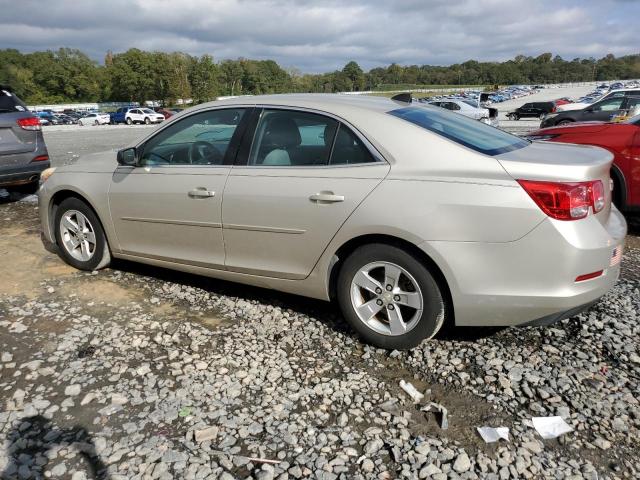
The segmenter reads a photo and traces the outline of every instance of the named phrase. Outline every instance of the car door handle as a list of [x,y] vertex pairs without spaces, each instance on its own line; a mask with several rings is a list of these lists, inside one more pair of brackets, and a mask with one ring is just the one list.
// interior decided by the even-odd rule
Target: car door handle
[[206,188],[198,188],[188,192],[189,197],[196,198],[205,198],[214,197],[215,193],[214,191],[210,191],[205,189]]
[[336,195],[331,192],[319,192],[321,193],[314,194],[309,197],[310,200],[315,202],[322,203],[329,203],[344,202],[345,197],[341,195]]

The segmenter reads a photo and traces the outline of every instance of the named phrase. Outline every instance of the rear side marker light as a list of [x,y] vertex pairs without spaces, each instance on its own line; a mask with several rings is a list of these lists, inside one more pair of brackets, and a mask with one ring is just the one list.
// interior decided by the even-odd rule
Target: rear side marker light
[[22,118],[17,120],[16,122],[18,126],[25,130],[41,130],[41,124],[39,119],[35,117],[30,117],[26,118]]
[[587,274],[581,275],[577,277],[576,276],[575,282],[580,282],[596,278],[602,275],[604,271],[601,270]]
[[575,182],[571,183],[518,180],[518,182],[546,215],[558,220],[576,220],[584,218],[588,215],[590,207],[596,213],[604,208],[605,202],[604,187],[600,180],[585,182]]

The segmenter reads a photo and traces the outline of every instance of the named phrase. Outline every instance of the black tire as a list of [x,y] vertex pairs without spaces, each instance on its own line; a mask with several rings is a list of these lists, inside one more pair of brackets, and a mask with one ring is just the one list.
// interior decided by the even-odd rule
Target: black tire
[[541,113],[539,116],[539,119],[542,120],[544,119],[546,115],[545,113]]
[[573,121],[568,119],[563,119],[556,123],[557,126],[561,126],[566,125],[573,123]]
[[520,117],[519,116],[519,115],[514,113],[509,115],[509,119],[513,121],[518,121]]
[[148,117],[146,117],[144,121],[145,124],[148,125],[151,123],[150,118]]
[[131,118],[127,118],[126,120],[126,124],[128,125],[132,125],[133,122]]
[[[66,263],[78,269],[88,271],[98,270],[107,266],[110,262],[111,258],[107,240],[100,221],[91,208],[83,201],[77,198],[72,197],[63,200],[56,210],[54,221],[54,233],[59,255]],[[86,262],[73,257],[66,249],[63,243],[60,225],[63,215],[71,210],[75,210],[83,214],[89,221],[94,230],[96,241],[94,253]]]
[[[420,344],[423,340],[433,338],[443,325],[445,312],[443,296],[435,279],[427,267],[408,252],[400,248],[385,244],[370,244],[359,247],[346,259],[340,270],[337,281],[337,298],[344,316],[353,329],[367,342],[380,348],[402,350],[412,348]],[[364,323],[357,315],[351,300],[351,284],[354,277],[362,267],[374,262],[389,262],[405,269],[416,281],[423,295],[423,306],[422,313],[414,327],[406,333],[393,336],[379,333]]]
[[95,120],[94,125],[97,126],[99,125],[99,121],[97,120]]

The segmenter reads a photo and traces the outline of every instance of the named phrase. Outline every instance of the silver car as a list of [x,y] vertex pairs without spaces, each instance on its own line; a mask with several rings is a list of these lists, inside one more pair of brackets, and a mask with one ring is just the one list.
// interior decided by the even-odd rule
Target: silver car
[[436,334],[445,322],[466,326],[543,324],[577,313],[606,293],[618,278],[626,221],[611,203],[609,186],[610,152],[594,147],[528,141],[440,108],[414,105],[384,98],[307,94],[237,98],[199,105],[181,113],[126,149],[85,156],[74,164],[44,172],[39,198],[44,241],[68,263],[84,271],[104,267],[115,257],[326,300],[336,299],[350,325],[368,342],[386,348],[407,349]]

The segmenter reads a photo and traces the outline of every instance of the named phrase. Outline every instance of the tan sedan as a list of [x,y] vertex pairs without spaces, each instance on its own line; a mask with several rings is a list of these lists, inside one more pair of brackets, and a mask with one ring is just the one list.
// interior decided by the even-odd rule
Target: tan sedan
[[369,342],[387,348],[409,348],[434,335],[446,321],[461,325],[508,325],[550,322],[581,310],[608,291],[617,279],[626,223],[612,204],[609,183],[610,154],[598,148],[527,141],[442,109],[379,98],[338,95],[284,95],[240,98],[200,105],[179,114],[127,149],[87,156],[74,164],[45,171],[39,196],[44,239],[70,264],[85,271],[104,267],[115,257],[338,302],[348,322]]

